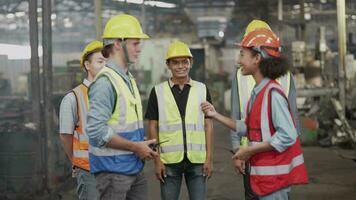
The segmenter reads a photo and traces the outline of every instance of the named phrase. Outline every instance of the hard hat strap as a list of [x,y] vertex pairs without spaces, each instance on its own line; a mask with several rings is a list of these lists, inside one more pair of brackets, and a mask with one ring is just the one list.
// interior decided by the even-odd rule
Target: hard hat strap
[[255,47],[252,47],[253,50],[260,53],[263,58],[266,59],[270,58],[270,57],[266,51],[264,50],[259,46]]
[[132,63],[130,60],[126,44],[126,42],[123,38],[123,40],[121,40],[120,44],[123,50],[124,55],[125,59],[125,61],[129,67],[130,63],[131,65]]

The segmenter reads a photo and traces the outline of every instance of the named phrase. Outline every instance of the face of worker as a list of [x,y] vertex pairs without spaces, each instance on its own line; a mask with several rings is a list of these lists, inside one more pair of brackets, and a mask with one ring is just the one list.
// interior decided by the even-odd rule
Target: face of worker
[[105,64],[105,60],[106,60],[103,56],[101,52],[100,51],[98,52],[93,53],[87,61],[85,61],[85,66],[87,70],[88,73],[93,77],[95,77],[98,72],[103,68]]
[[127,39],[125,40],[128,54],[130,62],[133,63],[137,62],[139,54],[141,53],[141,49],[142,43],[141,39]]
[[251,49],[241,47],[238,64],[240,65],[241,69],[241,73],[244,75],[252,75],[259,69],[258,66],[261,59],[261,58],[260,54],[253,55],[253,53]]
[[177,58],[171,58],[167,63],[168,67],[171,71],[172,75],[172,77],[177,79],[186,78],[189,76],[189,72],[191,68],[192,64],[192,60],[188,57],[179,57]]

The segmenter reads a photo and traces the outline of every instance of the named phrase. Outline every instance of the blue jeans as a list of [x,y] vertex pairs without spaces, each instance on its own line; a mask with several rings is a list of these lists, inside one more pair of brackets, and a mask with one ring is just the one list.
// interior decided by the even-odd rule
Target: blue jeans
[[184,159],[183,161],[177,164],[165,164],[166,169],[166,173],[167,177],[164,178],[164,183],[160,182],[161,188],[161,196],[162,200],[178,200],[181,187],[182,179],[184,173],[184,175],[189,195],[190,200],[206,200],[206,189],[207,191],[206,182],[206,178],[203,174],[203,164],[195,164],[191,163],[188,159]]
[[99,198],[99,194],[97,189],[96,188],[96,181],[94,175],[87,171],[79,168],[75,168],[75,172],[77,181],[77,193],[79,200],[98,200]]
[[289,194],[291,190],[291,187],[289,186],[284,188],[283,188],[268,195],[264,196],[259,196],[259,200],[288,200],[289,198]]

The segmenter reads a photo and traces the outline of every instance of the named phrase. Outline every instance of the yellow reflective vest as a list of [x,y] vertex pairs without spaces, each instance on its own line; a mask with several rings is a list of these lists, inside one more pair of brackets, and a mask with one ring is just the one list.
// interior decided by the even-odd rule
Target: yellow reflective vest
[[[102,76],[106,76],[113,86],[116,93],[116,97],[115,109],[112,114],[111,117],[107,123],[110,128],[114,131],[114,133],[130,141],[144,141],[144,136],[142,108],[140,95],[135,81],[131,74],[129,75],[133,90],[133,94],[121,76],[112,69],[108,67],[105,67],[97,74],[96,79]],[[95,173],[104,171],[125,174],[129,175],[138,173],[142,170],[144,165],[141,159],[131,151],[108,148],[109,147],[97,147],[95,140],[90,139],[89,158],[90,159],[91,173]]]
[[206,142],[204,124],[204,115],[201,109],[201,103],[206,100],[206,86],[202,83],[197,81],[191,80],[191,87],[188,96],[185,116],[181,117],[179,110],[173,95],[168,81],[162,83],[155,86],[155,91],[157,96],[159,119],[159,133],[158,137],[160,142],[165,142],[160,145],[160,157],[163,163],[168,164],[178,163],[182,161],[184,157],[183,125],[185,126],[186,134],[186,147],[188,160],[193,163],[204,163],[206,159]]

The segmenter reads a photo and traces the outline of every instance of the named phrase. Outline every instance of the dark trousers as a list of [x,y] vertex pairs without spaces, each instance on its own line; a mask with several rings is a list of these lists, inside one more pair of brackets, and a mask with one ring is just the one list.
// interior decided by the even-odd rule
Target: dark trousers
[[256,200],[260,199],[258,197],[253,191],[251,187],[250,180],[250,166],[247,162],[246,164],[245,171],[245,175],[243,175],[243,180],[245,192],[245,200]]

